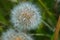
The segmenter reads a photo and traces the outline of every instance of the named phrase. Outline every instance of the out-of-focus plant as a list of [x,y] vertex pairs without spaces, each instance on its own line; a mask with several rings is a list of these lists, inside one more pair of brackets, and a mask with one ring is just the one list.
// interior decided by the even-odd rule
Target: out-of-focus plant
[[[55,0],[27,0],[27,1],[30,1],[32,3],[36,5],[40,8],[42,8],[40,10],[41,11],[41,15],[42,15],[42,23],[39,25],[38,29],[30,31],[29,33],[31,33],[31,35],[33,35],[34,38],[35,38],[36,40],[52,40],[54,38],[54,31],[55,31],[55,27],[57,23],[58,16],[60,16],[58,15],[59,14],[59,10],[60,10],[60,5],[59,5],[60,3],[58,3],[59,6],[58,7],[58,10],[55,9],[55,4],[56,3]],[[10,23],[10,11],[13,7],[14,6],[20,2],[25,1],[25,0],[16,0],[16,2],[12,2],[11,0],[0,0],[0,36],[2,32],[4,32],[7,29],[13,26],[11,26],[11,23]],[[58,14],[55,12],[58,11]],[[57,15],[56,14],[57,14]],[[60,39],[59,40],[60,40]]]

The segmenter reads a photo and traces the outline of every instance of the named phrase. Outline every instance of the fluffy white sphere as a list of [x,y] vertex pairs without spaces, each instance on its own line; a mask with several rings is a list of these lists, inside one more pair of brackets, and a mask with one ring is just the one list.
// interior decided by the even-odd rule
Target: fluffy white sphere
[[9,31],[3,33],[1,38],[3,39],[1,40],[33,40],[31,37],[21,32],[20,33],[15,31],[11,29],[7,30]]
[[11,10],[11,21],[14,25],[15,28],[21,30],[22,30],[29,29],[27,30],[35,29],[39,26],[38,25],[41,21],[41,16],[39,10],[36,6],[31,3],[27,2],[24,2],[19,4]]

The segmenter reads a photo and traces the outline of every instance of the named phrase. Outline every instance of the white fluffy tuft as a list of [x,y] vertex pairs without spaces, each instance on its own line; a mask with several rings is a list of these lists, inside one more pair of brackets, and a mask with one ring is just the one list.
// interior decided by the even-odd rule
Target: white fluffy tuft
[[3,33],[1,38],[3,39],[1,40],[33,40],[31,37],[23,33],[22,32],[18,33],[15,31],[11,29],[7,30],[9,31]]
[[14,25],[15,28],[21,30],[25,29],[24,30],[26,29],[31,30],[31,29],[35,29],[39,26],[38,25],[41,21],[41,16],[39,10],[36,6],[31,4],[32,3],[27,2],[25,3],[21,3],[17,5],[17,6],[12,9],[14,10],[11,10],[11,21]]

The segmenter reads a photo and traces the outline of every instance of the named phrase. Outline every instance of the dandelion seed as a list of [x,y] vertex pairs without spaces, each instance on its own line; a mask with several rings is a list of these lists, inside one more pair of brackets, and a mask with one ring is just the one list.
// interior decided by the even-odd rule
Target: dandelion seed
[[39,23],[41,23],[41,16],[38,8],[34,5],[28,2],[24,2],[26,3],[21,3],[16,6],[16,8],[15,6],[11,12],[11,21],[14,25],[14,28],[21,30],[23,30],[28,29],[26,30],[36,29],[37,28]]
[[7,32],[3,33],[1,38],[3,39],[1,40],[33,40],[31,37],[21,32],[19,33],[18,31],[18,33],[15,31],[11,29],[10,28]]

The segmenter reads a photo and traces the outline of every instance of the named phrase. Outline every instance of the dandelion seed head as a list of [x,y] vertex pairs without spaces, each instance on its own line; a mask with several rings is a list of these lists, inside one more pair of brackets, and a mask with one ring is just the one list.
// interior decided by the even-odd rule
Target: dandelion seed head
[[3,39],[1,40],[33,40],[31,37],[21,32],[19,33],[18,31],[18,33],[15,31],[11,29],[7,30],[9,31],[3,33],[1,38]]
[[26,29],[31,30],[32,29],[36,29],[38,25],[41,21],[41,16],[39,10],[36,6],[31,3],[27,2],[23,3],[18,4],[16,7],[15,6],[11,12],[11,22],[15,25],[13,26],[20,30]]

